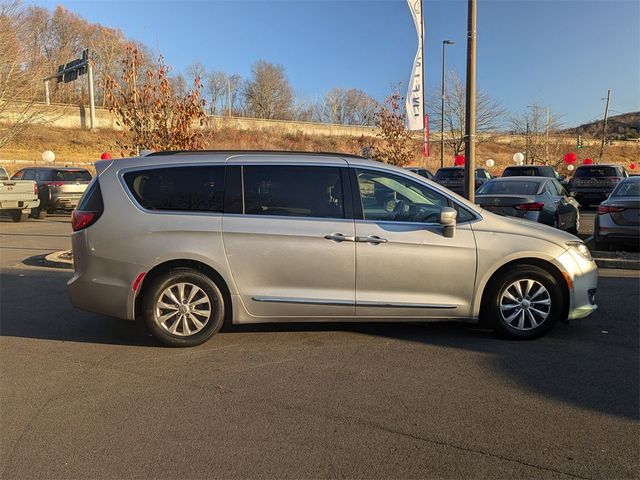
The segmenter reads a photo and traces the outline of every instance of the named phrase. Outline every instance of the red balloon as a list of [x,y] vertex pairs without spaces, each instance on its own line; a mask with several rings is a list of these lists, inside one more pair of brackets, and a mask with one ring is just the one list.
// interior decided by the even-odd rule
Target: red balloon
[[593,164],[593,160],[590,158],[586,158],[581,162],[585,165],[588,165]]
[[564,162],[567,164],[572,164],[576,162],[577,157],[575,153],[573,152],[568,152],[564,157]]
[[105,160],[111,159],[111,154],[109,152],[105,152],[101,154],[100,159]]
[[631,168],[629,169],[635,170],[637,167],[638,166],[637,163],[633,162],[635,163],[631,163],[629,167]]
[[456,166],[463,166],[465,163],[465,158],[463,155],[459,155],[455,157],[454,164]]

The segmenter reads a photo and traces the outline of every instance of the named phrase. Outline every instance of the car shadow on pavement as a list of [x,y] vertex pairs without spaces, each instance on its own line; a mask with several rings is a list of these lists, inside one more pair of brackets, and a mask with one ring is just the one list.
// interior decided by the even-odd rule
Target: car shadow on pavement
[[[491,374],[505,378],[522,388],[567,403],[613,415],[636,419],[639,415],[639,379],[640,375],[638,310],[640,290],[637,279],[600,278],[601,289],[606,286],[607,296],[599,299],[600,309],[590,318],[556,326],[554,330],[542,338],[532,341],[507,340],[475,325],[452,322],[424,323],[294,323],[247,325],[226,325],[220,333],[238,334],[256,332],[347,332],[420,344],[482,353],[482,358]],[[102,344],[150,347],[160,347],[139,322],[122,321],[77,310],[68,301],[65,284],[72,274],[67,270],[41,269],[23,269],[0,274],[0,336]]]

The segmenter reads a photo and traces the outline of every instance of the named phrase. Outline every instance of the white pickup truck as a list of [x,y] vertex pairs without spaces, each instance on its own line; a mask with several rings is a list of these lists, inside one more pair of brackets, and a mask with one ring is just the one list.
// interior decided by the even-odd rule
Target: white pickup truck
[[8,213],[11,218],[14,222],[19,222],[27,218],[30,213],[32,208],[38,207],[40,203],[38,196],[38,188],[36,182],[31,180],[9,180],[7,172],[4,168],[0,166],[0,213]]

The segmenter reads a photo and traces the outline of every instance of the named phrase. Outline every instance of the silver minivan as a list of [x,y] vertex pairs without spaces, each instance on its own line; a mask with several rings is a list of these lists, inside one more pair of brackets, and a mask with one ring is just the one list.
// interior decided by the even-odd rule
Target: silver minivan
[[561,320],[583,318],[595,310],[597,268],[583,242],[570,234],[533,222],[495,215],[415,173],[350,155],[276,152],[201,152],[159,152],[143,157],[96,162],[96,175],[72,217],[75,274],[68,284],[72,303],[81,309],[130,320],[141,319],[160,342],[174,346],[193,346],[208,340],[227,320],[236,324],[282,322],[463,320],[482,322],[504,336],[525,339],[541,336]]

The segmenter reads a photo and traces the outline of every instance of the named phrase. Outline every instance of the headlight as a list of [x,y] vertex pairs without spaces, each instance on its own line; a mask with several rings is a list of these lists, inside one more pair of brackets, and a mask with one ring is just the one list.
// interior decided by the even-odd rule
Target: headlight
[[579,253],[582,257],[590,261],[592,260],[592,257],[589,250],[585,244],[581,241],[570,241],[565,243],[568,246]]

